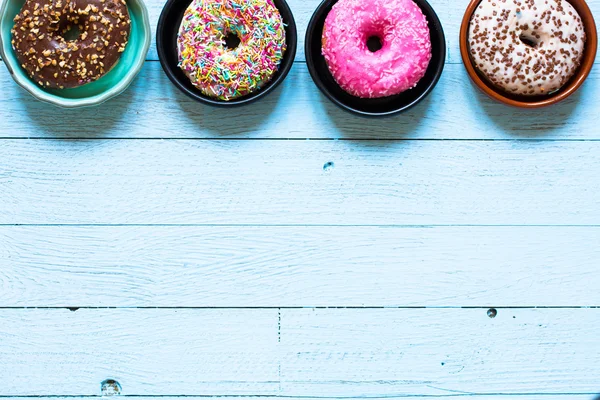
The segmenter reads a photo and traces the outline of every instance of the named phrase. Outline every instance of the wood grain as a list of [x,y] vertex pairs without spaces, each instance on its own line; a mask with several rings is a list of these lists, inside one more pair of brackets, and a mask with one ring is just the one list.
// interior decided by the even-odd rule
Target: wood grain
[[0,231],[0,307],[294,307],[317,306],[389,307],[534,306],[600,306],[600,272],[598,268],[600,228],[528,227],[446,227],[424,228],[330,227],[144,227],[129,226],[109,227],[4,227]]
[[[537,394],[533,395],[521,394],[497,394],[489,395],[467,394],[431,395],[424,396],[402,395],[386,397],[367,397],[373,400],[387,400],[411,398],[412,399],[440,399],[449,398],[459,400],[560,400],[599,400],[594,394],[571,394]],[[181,397],[185,397],[190,400],[214,399],[217,400],[264,400],[293,399],[296,397],[288,396],[255,396],[249,397],[237,396],[139,396],[135,399],[142,400],[152,400],[159,397],[163,400],[181,400]],[[97,396],[59,396],[53,397],[35,396],[40,400],[48,400],[52,399],[61,400],[88,400]],[[356,396],[350,396],[346,397],[300,397],[306,400],[337,400],[342,399],[363,399],[366,397]],[[22,397],[4,397],[8,400],[15,400],[22,399]]]
[[202,105],[184,96],[169,82],[156,61],[146,65],[132,87],[124,94],[100,107],[80,110],[61,110],[38,101],[15,85],[5,69],[0,69],[0,86],[4,91],[0,101],[0,115],[2,119],[0,137],[17,138],[86,138],[95,139],[118,138],[261,138],[390,139],[486,139],[519,140],[523,139],[600,140],[600,115],[593,103],[586,101],[600,92],[600,71],[596,69],[581,90],[566,102],[545,111],[519,110],[498,104],[478,93],[470,83],[462,65],[448,65],[440,82],[429,98],[407,113],[389,119],[377,120],[356,117],[340,110],[318,92],[304,65],[295,65],[282,88],[255,105],[229,110],[217,109]]
[[[260,103],[231,112],[201,106],[178,93],[161,71],[153,44],[143,70],[129,91],[99,108],[73,111],[60,110],[36,101],[14,85],[5,67],[0,66],[0,377],[0,396],[72,396],[81,400],[99,396],[101,380],[118,379],[125,396],[157,396],[228,397],[223,400],[245,399],[442,398],[485,400],[592,400],[600,390],[599,310],[600,167],[600,115],[595,101],[600,88],[600,72],[595,70],[579,93],[558,107],[540,111],[515,110],[493,103],[475,91],[467,78],[458,53],[458,28],[466,2],[431,0],[444,24],[448,45],[447,65],[442,80],[430,97],[410,112],[388,120],[365,120],[341,112],[319,94],[304,66],[303,40],[307,22],[320,0],[289,0],[299,27],[299,53],[291,74],[279,90]],[[153,30],[164,0],[147,0]],[[498,306],[496,318],[487,317],[487,306]],[[593,12],[600,14],[600,0],[589,0]]]
[[484,310],[306,310],[281,310],[282,379],[285,394],[299,395],[364,395],[501,393],[558,393],[597,392],[599,384],[596,377],[600,376],[600,353],[597,346],[597,327],[600,322],[600,309],[554,310],[500,310],[495,318],[489,318]]
[[515,142],[411,141],[397,142],[375,141],[282,141],[106,140],[102,141],[4,140],[0,142],[0,191],[4,203],[0,211],[0,224],[115,224],[358,225],[600,225],[600,181],[596,178],[600,160],[600,142]]
[[9,377],[3,384],[3,395],[97,395],[101,381],[110,378],[120,382],[123,395],[260,395],[336,397],[516,393],[593,393],[597,391],[600,366],[597,348],[597,328],[600,321],[600,309],[531,309],[499,310],[495,319],[488,318],[485,309],[406,310],[392,309],[368,310],[272,310],[97,310],[81,309],[75,312],[64,310],[0,310],[0,376]]
[[3,384],[1,395],[97,395],[100,391],[100,383],[106,379],[115,379],[121,384],[124,394],[173,394],[265,394],[276,393],[278,389],[277,336],[277,310],[90,310],[82,309],[75,312],[67,310],[18,310],[0,310],[0,376],[7,378]]

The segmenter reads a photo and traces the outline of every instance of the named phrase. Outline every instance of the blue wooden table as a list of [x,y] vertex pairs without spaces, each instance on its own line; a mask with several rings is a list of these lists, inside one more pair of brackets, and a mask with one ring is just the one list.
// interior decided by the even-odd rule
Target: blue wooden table
[[[479,400],[588,400],[600,391],[600,111],[600,70],[596,68],[580,92],[558,107],[534,111],[511,109],[488,100],[472,87],[461,63],[458,48],[458,29],[466,1],[432,0],[446,30],[449,52],[444,76],[430,97],[408,113],[386,120],[366,120],[342,112],[320,95],[307,73],[302,50],[284,86],[258,104],[229,111],[202,106],[181,95],[163,75],[153,46],[144,68],[128,92],[98,108],[64,111],[38,102],[13,84],[4,65],[0,71],[0,398],[69,397],[80,399],[111,394],[173,400],[178,397],[350,399],[354,398],[451,397]],[[291,0],[301,39],[318,0]],[[151,0],[148,4],[154,26],[164,1]],[[600,0],[588,1],[599,17]]]

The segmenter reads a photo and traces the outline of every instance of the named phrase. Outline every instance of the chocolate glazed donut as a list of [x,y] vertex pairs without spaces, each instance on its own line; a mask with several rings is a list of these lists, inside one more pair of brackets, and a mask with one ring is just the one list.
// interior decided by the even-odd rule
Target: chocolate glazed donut
[[[33,80],[43,87],[60,89],[77,87],[96,80],[109,72],[119,59],[126,46],[130,32],[131,22],[125,0],[27,0],[20,12],[14,19],[15,24],[12,30],[12,45],[22,66]],[[64,37],[78,27],[79,36],[72,40]]]

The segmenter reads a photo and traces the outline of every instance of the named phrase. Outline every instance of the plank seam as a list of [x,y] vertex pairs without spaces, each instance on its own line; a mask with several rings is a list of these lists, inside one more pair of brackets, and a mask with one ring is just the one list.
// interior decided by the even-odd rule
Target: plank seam
[[[242,395],[143,395],[130,394],[114,396],[121,398],[217,398],[221,399],[232,398],[262,398],[267,399],[271,398],[286,399],[372,399],[415,398],[453,398],[451,397],[506,396],[520,397],[529,396],[545,396],[549,397],[575,395],[580,396],[593,396],[599,394],[594,392],[578,392],[534,393],[475,393],[466,392],[462,393],[437,395],[431,395],[409,394],[406,395],[372,396],[365,395],[361,396],[302,396],[280,395],[275,394],[267,395],[254,394]],[[91,398],[89,399],[101,398],[106,399],[107,397],[99,395],[0,395],[0,399],[15,399],[22,398],[26,399],[37,398]],[[600,400],[599,396],[590,400]]]
[[420,224],[413,225],[407,224],[391,224],[387,225],[375,224],[350,224],[346,225],[340,224],[124,224],[115,224],[63,223],[38,224],[18,223],[2,223],[0,228],[5,227],[212,227],[235,228],[247,227],[248,228],[264,227],[277,228],[327,228],[331,227],[344,228],[404,228],[408,229],[427,228],[533,228],[599,228],[600,225],[580,224],[494,224]]
[[471,310],[478,309],[476,310],[488,309],[492,307],[497,310],[521,310],[525,309],[562,310],[587,309],[600,309],[600,305],[563,305],[559,306],[553,305],[540,306],[532,305],[510,306],[501,306],[489,305],[461,306],[355,306],[320,306],[316,305],[298,306],[81,306],[77,307],[67,306],[0,306],[0,311],[5,310],[69,310],[73,312],[80,310],[187,310],[279,310],[278,342],[281,337],[281,322],[280,311],[285,310],[394,310],[418,310],[422,309],[439,310],[458,309]]
[[494,138],[490,139],[482,138],[333,138],[311,137],[273,138],[268,137],[264,138],[257,137],[247,138],[234,138],[212,137],[192,138],[170,137],[150,137],[146,138],[130,137],[98,138],[68,136],[64,137],[56,136],[52,137],[36,136],[19,136],[15,137],[7,136],[0,136],[0,140],[27,140],[60,141],[125,141],[129,140],[160,141],[168,140],[177,141],[222,141],[226,142],[239,141],[312,141],[329,142],[333,141],[346,142],[450,142],[537,142],[541,143],[546,142],[600,142],[600,138],[589,139],[573,138]]

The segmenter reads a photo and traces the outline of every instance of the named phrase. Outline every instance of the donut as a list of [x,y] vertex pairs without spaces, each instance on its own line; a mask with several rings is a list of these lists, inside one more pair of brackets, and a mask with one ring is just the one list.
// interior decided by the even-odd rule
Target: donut
[[481,74],[497,87],[509,93],[517,95],[535,96],[552,94],[565,85],[579,68],[583,56],[586,39],[585,29],[582,20],[571,4],[565,0],[482,0],[472,16],[469,27],[469,51],[474,64]]
[[[353,96],[363,98],[378,98],[396,95],[416,86],[425,74],[432,56],[430,33],[427,20],[422,11],[413,0],[340,0],[332,8],[326,18],[322,38],[322,53],[333,77],[340,87]],[[377,47],[369,49],[369,42],[374,40]]]
[[[118,61],[128,42],[131,22],[125,0],[27,0],[14,20],[14,26],[12,30],[12,46],[22,67],[35,82],[46,88],[60,89],[77,87],[96,80],[110,71]],[[73,41],[64,37],[78,28],[79,34]]]
[[[177,40],[178,46],[179,66],[192,84],[206,96],[221,100],[228,101],[245,96],[258,90],[268,83],[277,71],[286,50],[286,39],[285,26],[280,13],[272,0],[194,0],[186,10],[179,31]],[[236,43],[232,45],[227,42],[233,37]]]

